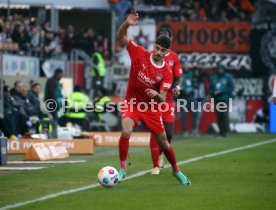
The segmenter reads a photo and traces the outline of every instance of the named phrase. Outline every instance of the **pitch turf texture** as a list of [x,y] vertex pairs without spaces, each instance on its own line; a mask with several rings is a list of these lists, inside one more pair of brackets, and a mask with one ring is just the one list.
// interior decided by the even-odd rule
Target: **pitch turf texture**
[[[105,188],[101,186],[41,201],[15,208],[16,209],[28,209],[85,210],[112,210],[184,210],[272,210],[276,209],[276,142],[263,145],[214,157],[206,158],[186,164],[180,166],[181,170],[192,180],[192,186],[187,187],[182,185],[172,176],[170,168],[164,169],[158,177],[148,173],[125,181],[113,188]],[[117,147],[96,147],[95,155],[71,155],[70,160],[88,160],[84,163],[68,164],[47,164],[48,168],[36,171],[6,172],[0,171],[0,209],[8,205],[36,199],[48,195],[97,183],[97,172],[101,167],[109,165],[118,167]],[[176,136],[173,143],[178,161],[185,160],[204,155],[247,145],[276,138],[276,135],[266,134],[235,134],[226,139],[210,137],[204,137],[196,139],[184,139],[180,136]],[[149,148],[145,147],[136,148],[130,147],[128,175],[151,169],[151,161]],[[14,160],[22,160],[22,155],[13,155],[8,157],[9,161]]]

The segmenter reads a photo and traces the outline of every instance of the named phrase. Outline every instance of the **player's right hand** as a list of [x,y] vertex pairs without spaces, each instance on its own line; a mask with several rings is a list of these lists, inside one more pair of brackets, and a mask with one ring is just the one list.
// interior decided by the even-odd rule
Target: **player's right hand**
[[126,22],[130,25],[136,25],[138,22],[139,15],[138,14],[135,10],[132,10],[130,14],[128,16],[126,20]]
[[148,89],[150,88],[146,89],[146,91],[145,91],[147,95],[151,98],[153,98],[157,96],[158,94],[158,92],[152,89]]

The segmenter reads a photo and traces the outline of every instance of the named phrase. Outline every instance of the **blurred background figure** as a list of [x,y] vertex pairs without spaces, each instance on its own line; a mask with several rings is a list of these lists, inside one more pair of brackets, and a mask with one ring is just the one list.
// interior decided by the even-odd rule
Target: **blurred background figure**
[[[187,110],[191,113],[192,119],[191,117],[192,123],[192,135],[196,137],[199,137],[199,125],[202,113],[203,112],[202,107],[207,98],[208,88],[208,81],[207,77],[202,71],[200,68],[192,68],[194,69],[189,69],[185,71],[183,76],[182,83],[182,89],[181,93],[180,98],[186,100],[187,104]],[[187,113],[185,110],[181,110],[181,117],[183,132],[183,136],[186,137],[190,136],[190,132],[188,128],[188,122]],[[188,67],[184,67],[185,70]]]
[[66,111],[65,112],[65,124],[69,122],[73,124],[78,124],[76,125],[80,126],[83,131],[87,131],[89,127],[88,125],[86,109],[88,106],[89,100],[88,96],[84,93],[83,93],[82,89],[79,85],[75,85],[74,88],[73,93],[69,95],[66,99],[66,107],[68,107]]
[[100,50],[93,53],[92,58],[95,65],[91,70],[92,80],[92,85],[94,93],[94,97],[97,97],[99,92],[104,85],[104,80],[106,73],[106,68],[104,58],[102,52],[103,52],[103,48],[101,47],[98,49]]
[[98,88],[96,95],[97,95],[94,99],[95,108],[96,116],[96,120],[99,121],[103,121],[103,115],[106,111],[106,107],[109,102],[112,102],[111,98],[108,96],[107,91],[107,90],[103,88],[99,89]]
[[0,117],[0,129],[4,134],[6,136],[10,139],[17,139],[16,134],[17,136],[16,123],[16,117],[15,113],[16,111],[14,106],[13,105],[13,100],[15,100],[11,97],[10,88],[10,87],[6,85],[3,87],[4,105],[4,117],[2,120]]
[[68,53],[70,53],[72,49],[76,48],[77,44],[77,34],[76,34],[74,26],[70,24],[69,26],[68,24],[67,30],[65,36],[63,40],[63,50]]
[[55,121],[57,122],[58,120],[58,112],[59,110],[62,106],[63,93],[62,92],[62,86],[60,82],[60,81],[63,76],[63,70],[58,68],[59,69],[56,69],[54,74],[53,77],[49,78],[46,83],[45,87],[44,98],[44,102],[49,101],[49,100],[54,102],[53,106],[56,106],[56,108],[50,113]]
[[192,116],[193,124],[193,130],[192,132],[193,136],[198,137],[199,137],[199,127],[203,110],[202,110],[204,102],[206,102],[208,98],[209,86],[210,81],[209,80],[208,75],[203,72],[203,69],[199,68],[196,68],[193,73],[193,79],[192,84],[193,82],[194,99],[195,103],[195,107],[197,110],[196,112],[192,113],[193,117]]
[[41,92],[41,85],[38,83],[36,83],[34,82],[31,87],[31,89],[28,94],[28,98],[33,107],[34,111],[33,109],[34,115],[35,115],[39,117],[42,117],[42,113],[41,108],[39,95]]
[[265,129],[263,130],[268,131],[269,129],[269,118],[270,120],[269,113],[269,106],[267,105],[257,111],[253,119],[253,122],[256,123],[263,125]]
[[232,93],[234,89],[234,83],[232,75],[226,72],[224,67],[220,65],[218,68],[217,73],[211,78],[210,91],[211,96],[213,97],[215,102],[215,106],[216,107],[218,103],[222,102],[226,105],[227,109],[227,111],[226,112],[222,112],[218,111],[215,107],[215,110],[216,115],[219,128],[219,135],[226,138],[229,131],[229,99],[232,98]]

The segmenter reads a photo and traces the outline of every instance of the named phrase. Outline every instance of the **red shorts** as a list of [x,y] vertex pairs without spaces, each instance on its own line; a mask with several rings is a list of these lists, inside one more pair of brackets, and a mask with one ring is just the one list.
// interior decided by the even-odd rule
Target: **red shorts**
[[175,119],[175,107],[173,101],[172,103],[168,103],[168,109],[164,109],[166,108],[163,109],[166,111],[162,112],[162,118],[164,122],[174,123]]
[[165,131],[161,115],[161,112],[154,112],[150,110],[148,110],[144,112],[137,112],[139,111],[135,108],[132,109],[134,110],[126,110],[122,112],[122,117],[121,115],[122,120],[126,118],[130,118],[134,120],[135,124],[135,127],[137,127],[139,121],[141,121],[149,130],[151,132],[155,134],[159,134]]

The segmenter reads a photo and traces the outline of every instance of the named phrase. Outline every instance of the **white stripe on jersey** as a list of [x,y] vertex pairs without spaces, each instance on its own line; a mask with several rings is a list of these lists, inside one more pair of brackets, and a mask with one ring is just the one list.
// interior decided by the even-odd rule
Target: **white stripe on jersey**
[[172,87],[170,86],[172,85],[168,83],[164,83],[163,86],[163,87],[168,88]]

